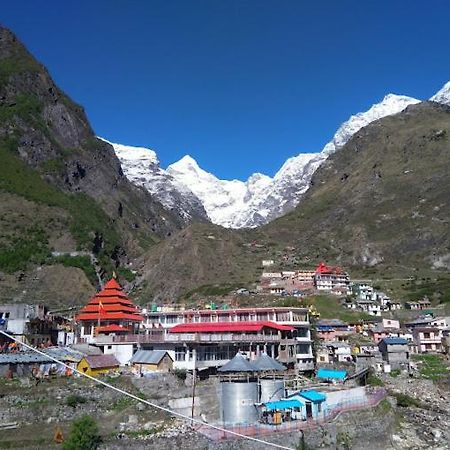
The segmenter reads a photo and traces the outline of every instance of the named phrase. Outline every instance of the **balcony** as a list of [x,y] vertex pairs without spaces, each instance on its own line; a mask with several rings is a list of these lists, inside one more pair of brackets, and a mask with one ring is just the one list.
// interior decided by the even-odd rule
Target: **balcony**
[[263,343],[296,344],[298,341],[294,339],[282,339],[278,335],[254,334],[216,333],[212,334],[204,333],[168,333],[160,332],[158,333],[132,335],[114,336],[109,335],[105,336],[100,335],[95,338],[96,344],[129,343],[219,343]]

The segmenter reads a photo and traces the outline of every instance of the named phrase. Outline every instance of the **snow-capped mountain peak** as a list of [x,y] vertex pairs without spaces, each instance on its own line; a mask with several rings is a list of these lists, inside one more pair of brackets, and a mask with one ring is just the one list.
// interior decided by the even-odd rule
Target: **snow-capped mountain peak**
[[432,101],[439,103],[445,104],[450,106],[450,81],[449,81],[433,96],[429,99]]
[[341,125],[331,141],[325,145],[323,152],[327,155],[333,154],[336,150],[344,146],[355,133],[372,122],[381,118],[401,112],[409,105],[418,103],[421,101],[411,97],[393,94],[389,94],[384,97],[382,101],[374,105],[366,111],[353,115],[345,122]]
[[[260,173],[254,173],[246,181],[234,180],[222,180],[201,168],[193,157],[187,155],[171,165],[165,170],[161,168],[155,152],[141,147],[132,147],[113,144],[117,154],[122,163],[125,173],[130,180],[145,187],[167,207],[174,209],[180,208],[188,220],[196,215],[191,212],[201,209],[213,223],[232,228],[253,227],[264,224],[287,212],[295,207],[309,187],[311,179],[316,169],[333,153],[345,145],[352,136],[362,128],[374,121],[400,112],[410,105],[421,102],[415,98],[394,94],[388,94],[380,102],[373,105],[366,111],[353,115],[339,127],[331,141],[327,143],[321,152],[313,153],[301,153],[286,160],[273,178]],[[429,100],[450,105],[450,81]]]

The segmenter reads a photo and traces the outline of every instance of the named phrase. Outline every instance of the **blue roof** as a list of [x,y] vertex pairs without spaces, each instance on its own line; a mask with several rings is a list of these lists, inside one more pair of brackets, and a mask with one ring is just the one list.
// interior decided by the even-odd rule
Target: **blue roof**
[[336,370],[321,368],[319,368],[317,373],[316,378],[331,379],[343,380],[347,377],[347,372],[344,370]]
[[311,390],[309,391],[302,391],[297,394],[300,395],[300,396],[314,403],[318,403],[322,402],[326,400],[326,395],[317,391]]
[[408,344],[408,342],[406,339],[397,337],[388,337],[381,340],[388,344]]
[[285,399],[277,401],[264,403],[264,405],[267,409],[272,410],[282,410],[292,408],[300,408],[305,405],[304,404],[298,400],[294,399],[295,400],[283,400]]

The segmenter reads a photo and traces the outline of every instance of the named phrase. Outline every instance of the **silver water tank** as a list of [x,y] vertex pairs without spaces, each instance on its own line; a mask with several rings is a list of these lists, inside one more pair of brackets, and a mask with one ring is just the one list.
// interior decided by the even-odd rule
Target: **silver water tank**
[[285,396],[284,379],[259,379],[260,389],[260,393],[259,402],[263,403],[271,401],[277,401]]
[[246,381],[221,381],[221,415],[223,424],[227,425],[248,424],[256,423],[258,419],[258,412],[255,405],[258,401],[258,385],[256,380]]

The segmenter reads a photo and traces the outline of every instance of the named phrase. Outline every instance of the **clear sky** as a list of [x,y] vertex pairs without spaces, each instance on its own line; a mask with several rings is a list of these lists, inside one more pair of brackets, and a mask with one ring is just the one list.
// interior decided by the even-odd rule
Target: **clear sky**
[[0,22],[13,30],[41,62],[48,67],[56,82],[76,101],[84,106],[94,129],[98,135],[119,143],[146,146],[156,150],[164,168],[187,153],[193,156],[203,168],[222,178],[245,178],[255,171],[273,175],[287,158],[302,152],[320,151],[341,123],[353,113],[364,110],[390,92],[426,99],[450,79],[450,35],[449,30],[450,2],[435,0],[422,1],[410,0],[331,0],[327,1],[247,0],[140,0],[1,0]]

